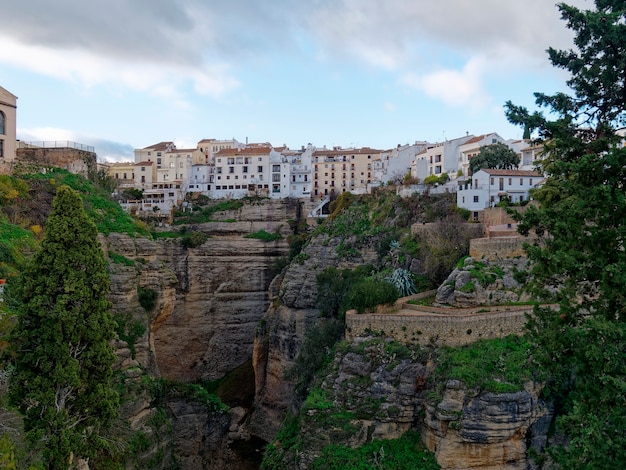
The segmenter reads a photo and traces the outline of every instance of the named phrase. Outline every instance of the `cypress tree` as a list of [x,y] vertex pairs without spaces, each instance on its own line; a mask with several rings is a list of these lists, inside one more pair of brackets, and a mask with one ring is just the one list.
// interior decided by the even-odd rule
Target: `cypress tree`
[[11,379],[10,400],[24,414],[26,434],[36,448],[41,450],[47,469],[68,469],[72,457],[90,457],[101,445],[100,432],[117,415],[118,395],[110,386],[114,354],[110,341],[114,335],[114,322],[110,312],[111,304],[106,298],[109,288],[109,279],[102,250],[97,239],[97,230],[84,211],[80,196],[68,186],[61,186],[53,201],[53,209],[46,223],[45,236],[39,250],[23,269],[16,283],[8,289],[17,315],[17,323],[12,335],[12,345],[15,349],[15,369]]

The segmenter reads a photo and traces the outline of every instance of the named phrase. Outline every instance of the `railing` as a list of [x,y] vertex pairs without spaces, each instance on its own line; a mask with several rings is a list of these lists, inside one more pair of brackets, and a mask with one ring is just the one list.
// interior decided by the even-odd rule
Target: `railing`
[[90,152],[95,153],[95,147],[82,144],[70,141],[35,141],[29,142],[17,141],[18,148],[68,148],[86,151]]

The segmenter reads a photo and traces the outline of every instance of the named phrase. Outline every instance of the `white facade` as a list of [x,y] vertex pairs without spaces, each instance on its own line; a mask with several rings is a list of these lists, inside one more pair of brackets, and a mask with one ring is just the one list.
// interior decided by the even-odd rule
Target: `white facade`
[[498,143],[506,144],[503,138],[496,133],[491,133],[473,137],[458,147],[458,169],[462,172],[463,176],[469,176],[469,169],[470,159],[478,155],[480,152],[481,147]]
[[506,197],[514,204],[529,200],[529,190],[537,186],[542,179],[539,173],[530,171],[514,170],[482,169],[472,175],[471,181],[464,185],[459,185],[457,193],[457,206],[474,212],[483,210],[496,204]]
[[424,166],[420,165],[414,165],[416,173],[412,175],[422,181],[428,176],[433,175],[438,176],[446,172],[450,177],[455,177],[459,167],[459,147],[474,137],[470,135],[434,144],[425,149],[416,156],[416,160],[426,160],[426,174],[416,172]]
[[[375,162],[375,169],[374,178],[381,184],[385,184],[397,176],[401,175],[405,175],[410,172],[413,176],[413,169],[416,156],[430,145],[426,142],[416,142],[416,144],[399,146],[381,154],[381,162]],[[380,165],[380,172],[378,168]]]

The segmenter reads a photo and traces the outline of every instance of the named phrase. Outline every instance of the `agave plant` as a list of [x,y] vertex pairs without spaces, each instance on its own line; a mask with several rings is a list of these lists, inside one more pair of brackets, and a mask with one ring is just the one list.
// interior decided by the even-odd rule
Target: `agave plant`
[[399,292],[402,297],[405,297],[417,293],[417,289],[414,282],[412,274],[409,270],[402,268],[396,268],[389,277],[388,280],[395,285]]

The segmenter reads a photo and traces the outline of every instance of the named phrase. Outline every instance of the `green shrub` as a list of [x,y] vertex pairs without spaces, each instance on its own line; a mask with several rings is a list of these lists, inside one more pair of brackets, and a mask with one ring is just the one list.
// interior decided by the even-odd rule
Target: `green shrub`
[[510,335],[505,338],[482,340],[463,347],[456,348],[446,347],[441,348],[434,375],[438,383],[443,383],[450,378],[460,380],[470,387],[498,393],[518,391],[522,389],[525,382],[533,378],[529,362],[531,346],[526,338]]
[[132,260],[120,254],[113,252],[109,251],[108,255],[111,260],[114,264],[121,264],[125,266],[134,266],[136,263]]
[[153,289],[149,288],[145,288],[140,286],[137,290],[138,290],[138,299],[140,304],[146,312],[152,311],[156,305],[158,297],[158,293]]
[[346,310],[351,309],[355,309],[359,313],[375,310],[378,305],[386,305],[391,304],[397,300],[400,294],[395,285],[387,281],[376,281],[372,279],[365,279],[353,286],[348,293],[345,300]]
[[341,470],[345,469],[356,470],[378,469],[391,470],[435,470],[440,468],[433,454],[424,448],[418,433],[414,432],[407,432],[399,439],[383,441],[377,440],[368,443],[360,447],[354,448],[342,445],[332,444],[324,448],[319,456],[313,461],[311,468],[317,470]]
[[203,232],[192,231],[194,232],[186,232],[183,237],[181,241],[181,245],[186,249],[199,247],[205,243],[208,239],[209,235]]

